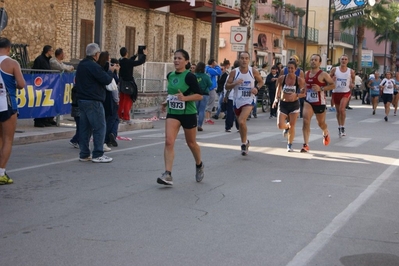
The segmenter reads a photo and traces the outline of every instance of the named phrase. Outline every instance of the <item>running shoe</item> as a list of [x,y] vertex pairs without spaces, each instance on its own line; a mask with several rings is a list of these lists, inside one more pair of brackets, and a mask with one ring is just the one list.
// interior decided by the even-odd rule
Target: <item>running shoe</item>
[[244,156],[248,154],[248,150],[250,145],[250,143],[248,139],[246,144],[242,144],[241,147],[241,154]]
[[303,144],[303,146],[300,152],[303,153],[309,152],[309,146],[307,144]]
[[214,122],[213,121],[209,119],[210,120],[206,120],[205,123],[207,124],[214,125]]
[[231,129],[226,129],[225,132],[231,132]]
[[111,148],[108,147],[106,143],[104,143],[103,146],[103,150],[104,152],[108,152],[111,151]]
[[345,129],[343,126],[341,129],[341,136],[346,136]]
[[386,116],[385,115],[384,119],[387,123],[388,120],[388,117]]
[[201,182],[203,180],[204,176],[204,163],[202,163],[201,167],[197,167],[196,165],[196,176],[195,174],[196,180],[197,182]]
[[323,145],[328,146],[330,142],[330,138],[328,133],[327,135],[323,135]]
[[74,147],[74,148],[79,149],[79,144],[75,142],[70,141],[69,144]]
[[289,127],[288,129],[284,129],[283,132],[283,137],[286,138],[287,138],[289,130]]
[[375,115],[375,110],[373,110],[372,115]]
[[162,176],[157,179],[157,183],[160,184],[164,185],[168,185],[172,186],[173,184],[173,179],[170,173],[169,173],[165,171],[162,175]]
[[79,161],[83,162],[87,162],[92,160],[92,158],[90,155],[89,157],[83,158],[79,158]]
[[103,156],[95,158],[92,159],[92,162],[95,163],[107,163],[112,162],[113,159],[107,156],[103,155]]
[[10,178],[9,177],[5,172],[3,176],[0,176],[0,185],[2,185],[13,184],[13,180]]
[[341,128],[338,128],[339,133],[338,131],[339,138],[343,137],[342,136]]
[[292,148],[292,144],[287,144],[287,151],[289,152],[293,152],[294,150]]
[[197,127],[198,132],[199,131],[203,131],[203,128],[201,127]]

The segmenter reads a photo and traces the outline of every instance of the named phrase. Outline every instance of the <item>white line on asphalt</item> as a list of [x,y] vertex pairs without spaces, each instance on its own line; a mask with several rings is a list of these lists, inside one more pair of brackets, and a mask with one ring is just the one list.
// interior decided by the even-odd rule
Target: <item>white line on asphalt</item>
[[338,140],[340,141],[334,144],[334,145],[346,147],[356,147],[360,146],[365,143],[372,139],[370,138],[359,138],[349,137],[345,137]]
[[399,141],[397,140],[395,141],[394,141],[390,144],[383,149],[385,150],[399,150]]
[[382,119],[370,118],[367,119],[359,121],[359,123],[375,123],[381,121],[382,121]]
[[311,260],[325,247],[337,231],[338,232],[350,219],[368,200],[379,188],[394,172],[399,166],[399,159],[397,159],[372,183],[351,203],[339,214],[333,219],[331,223],[320,232],[317,235],[308,245],[299,252],[296,255],[286,266],[308,265]]
[[[35,165],[27,167],[20,168],[9,170],[6,171],[9,172],[9,173],[22,171],[39,168],[54,165],[72,162],[78,161],[78,158],[72,158],[74,159],[62,160],[64,161],[59,161],[43,164]],[[160,142],[158,142],[150,144],[143,145],[135,147],[126,148],[124,149],[120,149],[108,152],[106,153],[108,154],[122,152],[130,150],[141,149],[139,148],[144,148],[161,144],[164,144],[164,141]]]

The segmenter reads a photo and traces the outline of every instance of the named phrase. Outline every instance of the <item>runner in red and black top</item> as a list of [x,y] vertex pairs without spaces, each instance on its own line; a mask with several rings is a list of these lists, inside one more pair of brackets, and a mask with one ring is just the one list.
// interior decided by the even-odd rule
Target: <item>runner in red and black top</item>
[[320,68],[321,60],[321,56],[317,54],[313,54],[310,60],[311,70],[307,71],[305,75],[305,81],[307,89],[303,112],[303,131],[304,143],[301,152],[309,152],[309,145],[308,145],[310,133],[310,124],[313,114],[316,114],[316,118],[319,126],[323,132],[323,144],[327,146],[330,141],[327,125],[325,122],[326,112],[326,97],[324,91],[332,90],[335,86],[335,82],[334,81],[327,72],[322,71]]

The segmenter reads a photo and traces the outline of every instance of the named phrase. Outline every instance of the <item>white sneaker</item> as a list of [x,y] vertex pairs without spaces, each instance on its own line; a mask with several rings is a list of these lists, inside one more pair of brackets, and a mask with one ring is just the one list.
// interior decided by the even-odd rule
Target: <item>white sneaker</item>
[[95,163],[108,163],[113,161],[113,159],[104,155],[103,156],[95,158],[92,159],[92,162]]
[[108,147],[106,143],[104,143],[103,147],[103,151],[106,152],[112,151],[110,150],[112,149]]

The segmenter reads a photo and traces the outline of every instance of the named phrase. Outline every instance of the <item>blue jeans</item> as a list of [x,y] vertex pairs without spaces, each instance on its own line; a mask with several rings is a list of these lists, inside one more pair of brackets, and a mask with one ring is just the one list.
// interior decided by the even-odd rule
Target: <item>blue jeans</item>
[[76,126],[76,130],[75,134],[70,141],[72,143],[79,143],[79,136],[80,132],[79,134],[80,124],[79,126],[80,121],[80,117],[78,116],[79,117],[74,117],[74,119]]
[[109,138],[110,133],[113,133],[116,138],[118,130],[119,122],[118,111],[119,105],[115,104],[114,104],[112,112],[112,115],[108,116],[106,116],[106,128],[105,143],[109,143],[110,139]]
[[215,116],[219,116],[221,112],[221,108],[223,101],[224,95],[223,91],[222,93],[219,93],[218,107],[217,110],[215,114]]
[[203,95],[203,99],[200,101],[196,101],[196,106],[198,114],[198,127],[202,127],[205,115],[205,110],[209,99],[209,95]]
[[80,158],[86,158],[90,156],[89,142],[92,134],[93,134],[93,142],[94,146],[92,154],[92,157],[95,158],[103,156],[103,147],[106,129],[105,116],[103,104],[102,102],[89,100],[79,100],[78,103],[80,111],[80,133],[79,140],[80,154]]

